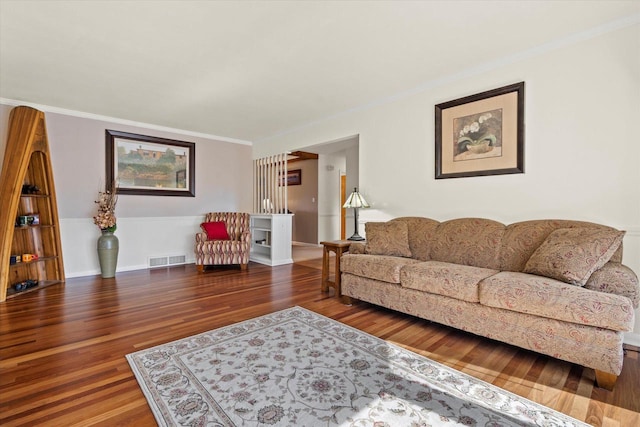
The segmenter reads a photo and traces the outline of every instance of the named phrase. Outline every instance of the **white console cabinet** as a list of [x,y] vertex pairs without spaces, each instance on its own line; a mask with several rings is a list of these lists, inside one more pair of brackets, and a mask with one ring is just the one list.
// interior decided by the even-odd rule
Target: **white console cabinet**
[[262,264],[274,266],[293,263],[292,254],[292,214],[251,214],[250,221],[251,235],[252,243],[251,241],[250,261],[256,262]]

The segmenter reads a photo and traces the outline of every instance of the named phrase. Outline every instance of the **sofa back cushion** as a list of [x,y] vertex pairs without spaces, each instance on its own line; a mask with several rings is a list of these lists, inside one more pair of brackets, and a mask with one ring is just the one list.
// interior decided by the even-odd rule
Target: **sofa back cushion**
[[[432,260],[506,271],[522,272],[530,257],[554,230],[564,228],[585,227],[616,231],[614,228],[586,221],[546,219],[524,221],[507,225],[488,219],[469,218],[455,219],[441,223],[432,219],[421,217],[399,217],[388,222],[402,222],[407,224],[409,247],[413,258],[422,261]],[[610,262],[618,263],[622,262],[622,244],[611,257]]]
[[[553,231],[563,228],[574,228],[578,227],[597,228],[616,231],[613,228],[602,225],[589,222],[568,220],[546,220],[533,220],[514,223],[507,226],[503,236],[499,255],[500,263],[499,269],[502,271],[509,271],[520,272],[524,271],[525,266],[531,256]],[[614,253],[610,260],[613,262],[622,262],[622,245]]]
[[442,222],[437,226],[434,240],[430,252],[431,260],[492,269],[499,269],[500,265],[499,255],[501,247],[501,242],[506,228],[504,224],[492,220],[476,218],[463,218]]
[[[430,251],[435,239],[435,233],[440,222],[432,219],[421,217],[399,217],[388,222],[401,222],[407,224],[408,236],[408,243],[413,258],[422,261],[426,261],[430,260]],[[366,238],[369,238],[368,233]]]

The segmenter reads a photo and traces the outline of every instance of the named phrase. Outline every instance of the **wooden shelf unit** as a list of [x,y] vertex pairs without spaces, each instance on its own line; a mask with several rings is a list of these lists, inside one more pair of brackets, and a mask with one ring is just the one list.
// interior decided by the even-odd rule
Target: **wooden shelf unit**
[[[0,277],[0,302],[17,295],[47,286],[65,282],[57,206],[44,113],[30,107],[20,106],[13,109],[10,114],[8,135],[0,181],[0,235],[3,236],[0,248],[0,261],[2,267]],[[38,280],[39,286],[17,293],[11,285],[28,279]],[[17,217],[37,213],[39,217],[38,224],[17,226]],[[33,261],[10,264],[10,256],[24,254],[36,254],[39,258]],[[26,184],[39,187],[35,194],[23,194],[23,186]]]

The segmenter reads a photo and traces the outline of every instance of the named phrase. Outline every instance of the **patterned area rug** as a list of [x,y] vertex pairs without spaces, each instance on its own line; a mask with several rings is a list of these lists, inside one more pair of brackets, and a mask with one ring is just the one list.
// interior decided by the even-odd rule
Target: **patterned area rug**
[[476,379],[338,322],[299,307],[288,309],[131,354],[127,358],[159,424],[163,426],[378,426],[438,426],[442,425],[491,426],[587,426],[575,419]]

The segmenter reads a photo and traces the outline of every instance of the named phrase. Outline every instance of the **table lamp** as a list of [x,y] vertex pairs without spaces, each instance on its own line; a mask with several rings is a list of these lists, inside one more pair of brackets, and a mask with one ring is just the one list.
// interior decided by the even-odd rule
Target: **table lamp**
[[362,195],[358,191],[355,187],[352,193],[351,193],[342,208],[354,208],[354,234],[347,240],[358,241],[366,240],[358,234],[358,208],[366,208],[370,207],[369,205]]

